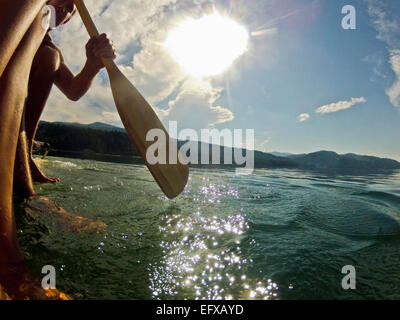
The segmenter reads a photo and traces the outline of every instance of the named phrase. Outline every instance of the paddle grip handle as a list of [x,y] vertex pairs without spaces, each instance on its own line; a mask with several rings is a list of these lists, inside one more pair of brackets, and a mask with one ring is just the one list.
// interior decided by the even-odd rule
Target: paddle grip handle
[[[84,0],[74,0],[74,2],[80,15],[85,26],[91,38],[92,37],[96,37],[100,35],[100,34],[96,26],[93,21],[87,8],[83,1]],[[112,59],[106,59],[102,58],[102,60],[108,71],[115,69],[115,65]]]

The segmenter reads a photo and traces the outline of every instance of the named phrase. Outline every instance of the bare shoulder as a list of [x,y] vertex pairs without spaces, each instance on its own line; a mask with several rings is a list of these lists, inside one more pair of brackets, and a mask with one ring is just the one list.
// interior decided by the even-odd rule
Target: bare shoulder
[[50,58],[54,59],[54,58],[62,60],[62,55],[60,49],[57,47],[46,44],[44,45],[43,45],[38,49],[37,56],[45,56],[46,58]]
[[44,67],[52,69],[57,70],[62,62],[63,62],[63,58],[60,49],[58,49],[55,45],[43,44],[38,50],[34,59],[33,66],[33,70],[37,67]]

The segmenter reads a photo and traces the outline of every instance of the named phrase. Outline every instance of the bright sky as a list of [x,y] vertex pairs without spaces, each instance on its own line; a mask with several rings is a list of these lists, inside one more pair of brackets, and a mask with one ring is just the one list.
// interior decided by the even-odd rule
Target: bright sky
[[[119,54],[117,62],[122,70],[154,107],[165,124],[170,120],[177,120],[180,128],[255,129],[255,149],[269,152],[276,151],[295,153],[306,153],[321,150],[331,150],[340,153],[351,152],[400,159],[400,19],[400,2],[396,0],[375,1],[371,0],[346,1],[310,0],[216,0],[212,2],[199,0],[86,0],[87,5],[100,30],[107,33],[114,42]],[[245,49],[238,43],[228,43],[243,49],[238,56],[219,56],[220,61],[234,60],[233,64],[220,74],[201,78],[191,75],[204,70],[212,74],[210,64],[204,65],[206,57],[216,57],[223,50],[201,45],[203,52],[195,58],[200,62],[194,69],[177,62],[176,56],[183,52],[171,52],[165,44],[171,30],[176,30],[183,21],[205,18],[212,5],[221,16],[227,16],[250,35]],[[55,88],[42,120],[89,123],[98,121],[121,126],[108,86],[106,73],[102,72],[89,93],[78,102],[70,102]],[[78,72],[85,62],[84,46],[89,39],[77,14],[69,24],[53,32],[53,37],[62,50],[66,62],[74,72]],[[344,16],[341,12],[344,5],[354,5],[357,11],[357,30],[343,30],[341,21]],[[193,66],[193,52],[183,60]],[[244,34],[239,32],[233,39],[244,40]],[[220,31],[217,24],[214,29],[216,35]],[[188,42],[186,49],[197,44]],[[216,37],[215,47],[220,43]],[[184,34],[182,38],[191,39]]]

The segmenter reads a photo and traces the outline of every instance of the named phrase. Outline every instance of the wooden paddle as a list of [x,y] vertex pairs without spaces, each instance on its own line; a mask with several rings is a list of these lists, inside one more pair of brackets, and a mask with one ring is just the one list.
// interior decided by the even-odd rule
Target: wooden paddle
[[[138,153],[142,158],[156,181],[167,197],[171,199],[180,194],[186,185],[188,179],[189,171],[188,166],[181,164],[178,160],[176,164],[168,162],[170,158],[170,153],[176,153],[176,155],[171,154],[172,159],[178,159],[178,149],[174,141],[170,140],[168,133],[152,108],[139,92],[122,73],[111,59],[102,59],[107,71],[110,79],[111,87],[114,99],[118,112],[128,134]],[[160,164],[150,165],[146,159],[146,152],[148,147],[155,142],[146,141],[146,135],[150,129],[160,129],[165,133],[167,142],[166,151],[167,164]],[[86,28],[91,37],[100,35],[99,33],[83,1],[84,0],[74,0],[76,6]]]

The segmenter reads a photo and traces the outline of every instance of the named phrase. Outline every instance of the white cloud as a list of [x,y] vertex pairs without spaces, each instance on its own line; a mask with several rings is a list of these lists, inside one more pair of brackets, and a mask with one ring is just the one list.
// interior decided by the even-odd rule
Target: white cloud
[[[117,63],[123,73],[127,76],[154,108],[166,125],[168,120],[178,120],[184,127],[203,128],[210,127],[233,120],[234,116],[230,110],[222,106],[214,105],[216,100],[220,97],[223,88],[215,87],[210,80],[195,82],[187,77],[162,45],[167,35],[167,31],[176,23],[176,19],[168,16],[172,14],[181,17],[186,15],[188,10],[193,13],[202,8],[196,5],[197,1],[180,6],[176,5],[176,0],[120,0],[116,1],[106,0],[86,0],[86,4],[99,30],[107,32],[109,38],[113,40],[119,56]],[[70,102],[57,90],[53,90],[46,109],[43,118],[50,121],[69,121],[90,122],[99,121],[120,125],[109,86],[106,74],[103,70],[85,97],[78,102]],[[79,72],[86,60],[85,47],[88,37],[78,13],[70,22],[59,30],[53,31],[53,38],[62,51],[67,65],[75,72]],[[156,107],[161,102],[168,104],[169,108],[165,110]]]
[[374,26],[378,33],[376,38],[388,44],[392,48],[399,45],[400,37],[400,21],[398,18],[398,5],[397,1],[383,1],[367,0],[368,6],[368,12],[372,20]]
[[390,64],[395,75],[395,79],[391,87],[386,90],[386,92],[393,106],[400,108],[400,30],[399,9],[397,1],[380,1],[366,0],[368,5],[368,12],[372,20],[374,26],[378,33],[376,38],[386,43],[390,54]]
[[370,54],[363,58],[363,61],[372,65],[373,67],[373,76],[369,79],[374,82],[378,79],[388,79],[388,75],[386,71],[386,61],[387,60],[382,57],[382,52],[379,53],[377,52]]
[[166,36],[166,31],[158,31],[142,39],[142,50],[133,57],[132,65],[126,66],[122,66],[121,70],[135,85],[147,99],[151,104],[155,104],[165,99],[178,89],[181,83],[185,81],[186,77],[176,62],[173,61],[171,57],[161,44]]
[[393,70],[397,77],[396,81],[394,83],[390,88],[386,90],[386,92],[389,97],[391,102],[395,107],[400,108],[400,50],[392,50],[391,55],[390,62]]
[[110,123],[117,123],[121,120],[120,119],[118,112],[111,112],[103,111],[102,114],[102,116],[105,122]]
[[268,139],[270,138],[266,139],[259,144],[259,147],[260,151],[267,152],[268,148],[268,144],[270,143],[270,139]]
[[42,119],[48,121],[60,121],[69,122],[90,123],[99,121],[103,121],[100,110],[92,107],[88,107],[86,99],[83,99],[77,102],[73,102],[66,99],[59,89],[53,87],[52,95],[45,109]]
[[349,100],[341,101],[322,106],[317,109],[316,112],[319,113],[325,114],[326,113],[332,113],[348,109],[360,103],[365,103],[366,101],[367,100],[363,97],[359,97],[361,98],[352,98]]
[[306,121],[310,119],[310,115],[307,113],[302,113],[304,114],[300,114],[298,117],[298,121],[300,122],[302,122]]
[[190,128],[196,130],[213,127],[216,125],[231,121],[234,119],[233,113],[228,109],[221,106],[214,106],[216,100],[219,98],[222,88],[213,88],[208,81],[194,80],[187,81],[180,87],[180,92],[175,99],[169,102],[169,107],[167,110],[157,109],[157,112],[164,123],[171,121],[178,121],[178,129]]

